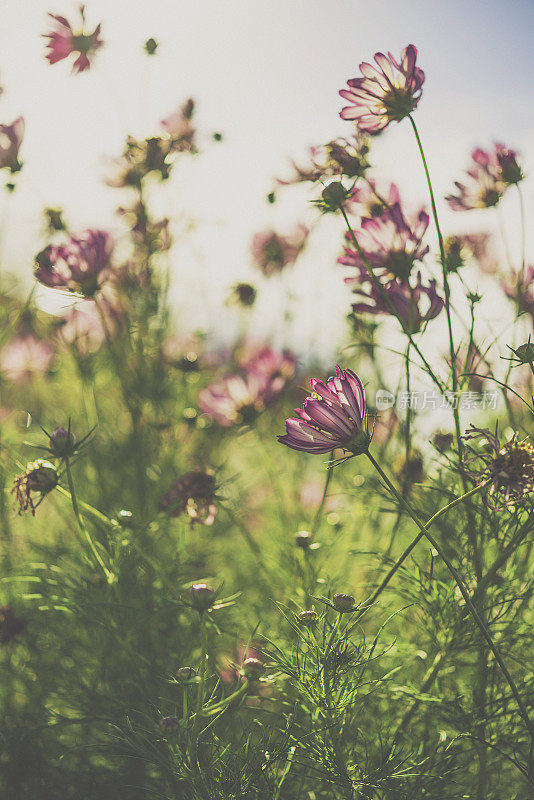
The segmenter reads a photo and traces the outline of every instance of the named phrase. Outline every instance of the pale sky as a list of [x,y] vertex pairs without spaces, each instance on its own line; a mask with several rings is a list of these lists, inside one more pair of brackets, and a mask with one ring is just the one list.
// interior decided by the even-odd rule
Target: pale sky
[[[341,245],[341,226],[328,219],[325,231],[313,233],[306,254],[284,283],[259,281],[252,269],[248,249],[253,232],[273,226],[284,232],[301,220],[313,225],[318,219],[307,192],[288,190],[274,207],[264,201],[276,175],[284,175],[290,158],[304,160],[306,148],[352,132],[350,124],[340,120],[338,91],[378,49],[398,54],[407,43],[416,44],[427,78],[416,116],[439,198],[449,191],[467,163],[471,148],[501,140],[521,152],[527,173],[534,161],[534,93],[531,58],[534,29],[534,3],[515,0],[374,0],[196,0],[87,0],[88,26],[101,22],[104,43],[89,73],[72,77],[67,62],[49,66],[40,34],[48,31],[47,10],[76,19],[76,4],[61,0],[0,0],[0,82],[6,90],[0,99],[0,122],[9,122],[22,113],[28,126],[21,156],[25,164],[15,195],[0,200],[2,267],[30,282],[34,253],[44,245],[41,215],[43,206],[62,206],[74,231],[92,227],[121,230],[113,209],[127,201],[127,193],[104,186],[105,158],[119,153],[127,132],[142,137],[158,133],[158,123],[189,96],[195,97],[203,156],[187,164],[153,201],[163,214],[174,216],[176,232],[195,225],[172,253],[172,303],[184,326],[206,328],[226,340],[238,330],[234,315],[222,305],[229,287],[238,280],[251,280],[260,287],[260,299],[250,325],[257,338],[270,333],[303,355],[312,351],[330,359],[343,329],[349,299],[335,260]],[[427,201],[423,174],[408,123],[393,124],[372,150],[377,177],[396,180],[410,208]],[[476,230],[496,225],[494,212],[454,214],[440,198],[440,213],[445,231]],[[517,200],[511,191],[503,209],[515,258],[519,258]],[[151,35],[161,44],[157,56],[148,59],[142,44]],[[533,180],[525,183],[528,221],[534,208]],[[53,308],[52,296],[43,289],[38,300],[46,308]],[[221,131],[225,138],[219,145],[210,141],[212,131]],[[294,318],[288,329],[281,322],[288,308]],[[530,229],[527,236],[534,255],[534,237]]]

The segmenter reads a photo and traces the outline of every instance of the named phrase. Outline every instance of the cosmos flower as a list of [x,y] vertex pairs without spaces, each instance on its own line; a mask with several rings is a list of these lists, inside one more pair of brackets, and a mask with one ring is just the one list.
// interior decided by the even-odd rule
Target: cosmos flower
[[228,374],[218,381],[211,384],[199,393],[198,403],[201,410],[223,427],[228,427],[240,424],[250,424],[277,396],[285,384],[281,382],[279,373],[271,378],[257,371],[251,370],[242,374]]
[[77,293],[86,297],[93,297],[100,287],[109,270],[113,244],[110,236],[107,232],[99,230],[88,230],[78,237],[72,237],[67,245],[49,245],[36,256],[35,278],[43,285],[52,288],[57,288]]
[[171,152],[177,152],[188,151],[195,152],[194,140],[195,134],[195,129],[191,123],[194,111],[194,101],[190,97],[181,107],[164,120],[161,123],[171,141]]
[[21,167],[18,157],[24,134],[25,126],[24,119],[21,115],[10,125],[0,124],[0,169],[5,168],[9,169],[13,173],[19,171]]
[[355,78],[348,81],[349,89],[343,89],[338,93],[351,104],[342,109],[340,115],[343,119],[354,121],[360,130],[372,134],[380,133],[393,121],[400,121],[415,109],[420,99],[425,78],[424,72],[416,66],[417,50],[412,44],[402,50],[399,64],[390,53],[386,54],[378,52],[374,57],[377,67],[365,62],[360,64],[361,78]]
[[331,141],[325,145],[309,148],[308,157],[308,163],[304,166],[299,166],[296,162],[292,161],[293,175],[286,179],[277,179],[279,185],[289,185],[304,182],[315,182],[342,174],[348,177],[362,176],[369,165],[367,157],[369,151],[368,138],[359,133],[350,138],[339,138]]
[[503,281],[503,288],[507,296],[515,302],[519,313],[525,313],[529,314],[534,322],[534,265],[529,265],[524,271],[518,273],[514,272],[510,278]]
[[370,180],[355,187],[349,199],[349,207],[351,212],[358,215],[363,218],[369,218],[380,217],[387,209],[400,204],[400,196],[398,187],[393,183],[391,183],[387,192],[377,192],[375,181]]
[[274,394],[278,394],[293,377],[295,373],[296,361],[294,354],[287,350],[279,351],[268,346],[264,347],[254,348],[240,355],[240,366],[248,373],[254,373],[269,383],[270,389]]
[[[399,203],[395,203],[392,207],[383,211],[381,216],[362,220],[361,227],[354,234],[362,250],[366,260],[373,270],[380,270],[380,275],[403,279],[407,279],[416,261],[421,261],[428,252],[429,248],[421,243],[429,223],[429,217],[425,211],[421,211],[413,223],[409,224],[405,218]],[[358,251],[349,247],[345,247],[345,254],[338,259],[339,263],[365,270],[365,265]]]
[[7,379],[16,384],[23,384],[28,382],[33,376],[46,374],[54,357],[54,348],[45,340],[39,338],[32,333],[28,333],[13,339],[0,350],[0,369]]
[[446,199],[452,209],[456,211],[487,208],[497,204],[508,186],[519,182],[523,176],[517,161],[517,157],[515,151],[505,148],[503,144],[496,144],[493,150],[487,151],[480,148],[475,149],[472,154],[472,163],[467,171],[468,180],[464,183],[456,180],[455,184],[459,193],[455,195],[448,195]]
[[304,225],[299,225],[291,235],[287,236],[278,235],[274,230],[264,231],[254,235],[251,246],[251,252],[256,267],[267,277],[280,273],[286,267],[294,263],[302,250],[305,244],[309,231]]
[[356,455],[366,452],[371,440],[368,430],[366,416],[367,412],[364,388],[360,378],[350,369],[342,369],[336,365],[336,375],[325,382],[318,379],[310,379],[312,395],[306,399],[302,408],[294,409],[297,416],[286,420],[286,434],[278,437],[278,441],[293,449],[313,454],[325,454],[336,448],[341,448],[347,452]]
[[71,25],[65,17],[52,14],[49,14],[55,25],[54,31],[43,35],[49,40],[46,46],[48,50],[46,57],[52,65],[74,54],[78,54],[73,64],[72,73],[78,73],[89,69],[93,55],[104,44],[100,37],[101,24],[98,25],[92,33],[86,33],[84,29],[85,25],[85,5],[81,4],[79,8],[81,19],[81,28],[75,33]]
[[168,491],[161,499],[161,508],[172,517],[177,517],[185,513],[189,519],[190,524],[201,523],[208,526],[213,524],[216,512],[216,507],[214,503],[216,487],[215,477],[211,472],[201,471],[192,471],[185,474],[172,483]]
[[[346,281],[354,285],[354,293],[359,300],[352,306],[354,313],[366,313],[374,315],[383,314],[396,315],[404,331],[408,334],[414,334],[420,331],[424,324],[439,315],[444,306],[444,300],[436,293],[436,280],[430,280],[428,285],[423,284],[420,271],[418,272],[415,286],[411,286],[409,281],[396,278],[382,284],[383,292],[362,272],[359,278],[350,278]],[[426,308],[421,308],[424,300]]]
[[[36,461],[28,464],[25,472],[15,479],[11,493],[14,494],[19,507],[19,515],[29,510],[34,515],[37,507],[42,501],[45,495],[51,491],[57,486],[59,479],[57,472],[52,463],[43,459],[37,459]],[[37,493],[40,495],[40,499],[35,504],[33,495]]]
[[468,441],[480,439],[483,447],[476,450],[468,444],[469,455],[465,458],[465,469],[469,476],[478,484],[489,480],[489,489],[486,499],[488,505],[496,511],[524,501],[534,490],[534,447],[526,440],[520,441],[516,432],[509,441],[502,445],[497,434],[497,427],[494,434],[488,429],[481,429],[472,425],[463,438]]

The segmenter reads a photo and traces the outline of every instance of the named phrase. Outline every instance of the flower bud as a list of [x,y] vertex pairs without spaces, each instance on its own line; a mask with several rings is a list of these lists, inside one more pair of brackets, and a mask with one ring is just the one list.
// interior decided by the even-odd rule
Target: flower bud
[[355,598],[350,595],[342,593],[336,593],[333,597],[333,604],[336,610],[341,613],[350,611],[354,608],[355,604]]
[[178,718],[175,716],[168,716],[161,719],[158,724],[161,731],[166,734],[171,734],[177,731],[180,723]]
[[313,626],[317,623],[318,615],[314,610],[304,610],[298,614],[298,621],[300,625],[307,626]]
[[59,427],[53,431],[49,439],[49,447],[56,457],[63,458],[73,455],[74,451],[75,441],[74,437],[69,431],[62,427]]
[[204,583],[199,583],[192,586],[189,591],[189,597],[193,608],[200,612],[202,612],[210,608],[214,602],[216,594],[213,588]]
[[158,47],[158,42],[152,37],[146,40],[144,47],[145,50],[148,55],[154,55]]
[[261,677],[265,671],[265,666],[261,660],[255,657],[251,657],[244,660],[241,670],[245,678],[255,680]]
[[177,679],[181,681],[187,681],[192,679],[197,675],[196,671],[193,667],[187,666],[183,666],[177,670],[176,675]]
[[343,185],[341,182],[335,181],[326,186],[321,193],[322,202],[321,204],[324,210],[334,212],[341,208],[348,198],[350,193]]
[[295,534],[295,542],[296,546],[304,550],[309,550],[311,544],[313,539],[312,534],[303,530],[299,531]]
[[532,364],[534,361],[534,342],[530,341],[521,345],[514,351],[515,354],[521,363],[528,364]]

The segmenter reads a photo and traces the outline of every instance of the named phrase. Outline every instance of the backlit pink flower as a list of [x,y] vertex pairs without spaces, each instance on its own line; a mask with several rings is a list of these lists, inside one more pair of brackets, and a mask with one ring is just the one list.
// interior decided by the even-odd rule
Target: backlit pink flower
[[393,183],[391,183],[387,192],[379,192],[374,181],[370,180],[356,186],[349,199],[349,207],[351,212],[358,215],[363,218],[371,218],[381,216],[387,209],[400,204],[400,196],[398,187]]
[[437,293],[435,280],[431,280],[428,285],[424,285],[419,271],[415,285],[411,286],[408,280],[400,280],[396,278],[382,284],[383,292],[371,281],[367,275],[362,273],[360,278],[350,278],[346,280],[354,285],[354,293],[359,300],[352,306],[354,313],[366,313],[374,315],[387,314],[396,316],[406,333],[413,334],[420,331],[425,322],[435,318],[444,307],[444,303]]
[[499,201],[507,187],[520,181],[523,176],[517,161],[517,157],[515,151],[505,148],[503,144],[496,144],[493,150],[487,151],[480,148],[475,149],[472,154],[472,163],[467,171],[468,180],[464,183],[456,181],[455,185],[459,193],[455,195],[448,195],[446,199],[452,209],[458,211],[485,208],[495,206]]
[[104,44],[100,37],[101,24],[98,25],[92,33],[86,33],[84,29],[85,25],[85,5],[81,4],[79,8],[81,19],[80,29],[75,33],[71,25],[65,17],[52,14],[48,14],[55,23],[55,29],[50,33],[43,35],[49,40],[47,44],[48,51],[46,57],[52,65],[74,54],[78,54],[72,69],[73,73],[83,72],[89,68],[93,54]]
[[367,427],[366,415],[367,411],[364,388],[360,378],[350,369],[343,370],[336,365],[336,376],[324,381],[317,379],[311,379],[310,383],[313,394],[305,400],[303,408],[294,409],[297,416],[286,420],[286,434],[278,437],[278,441],[293,449],[314,454],[324,454],[339,448],[356,455],[366,452],[370,443],[370,438]]
[[412,44],[402,50],[399,64],[389,52],[387,56],[379,52],[375,54],[374,59],[378,68],[365,62],[359,65],[363,77],[348,80],[349,89],[344,89],[339,92],[342,97],[349,101],[350,105],[343,108],[340,115],[343,119],[355,121],[360,130],[373,134],[379,133],[393,121],[400,121],[415,109],[420,99],[425,78],[424,72],[416,66],[417,50]]
[[25,124],[22,116],[16,119],[11,125],[0,124],[0,169],[5,168],[10,169],[12,173],[17,172],[21,167],[18,156],[24,134]]
[[242,424],[250,424],[279,394],[285,384],[285,379],[282,384],[280,374],[270,376],[259,371],[250,369],[243,374],[230,374],[211,384],[199,393],[198,403],[201,410],[223,427]]
[[[430,222],[427,212],[421,211],[415,221],[411,224],[406,221],[399,203],[395,203],[391,208],[385,210],[381,216],[362,220],[361,227],[355,234],[366,260],[374,270],[380,270],[382,275],[406,280],[416,261],[421,261],[428,251],[428,246],[423,246],[422,239]],[[350,247],[345,247],[345,254],[337,260],[340,264],[366,269],[358,251]],[[350,236],[345,237],[350,241]]]
[[51,288],[57,288],[80,294],[86,297],[93,297],[105,279],[109,270],[113,244],[110,236],[107,232],[99,230],[89,230],[77,237],[73,236],[67,245],[49,245],[36,256],[35,278],[42,284]]
[[282,390],[288,381],[292,379],[295,373],[296,362],[295,357],[289,350],[279,351],[267,346],[250,351],[246,354],[242,354],[240,361],[240,366],[248,373],[253,373],[268,381],[273,392],[278,393]]
[[54,356],[54,349],[46,340],[40,339],[32,333],[15,338],[3,347],[0,352],[0,369],[7,379],[16,384],[26,384],[33,376],[45,374],[50,367]]
[[534,324],[534,265],[529,265],[523,273],[513,273],[511,279],[508,279],[503,282],[503,288],[507,296],[511,299],[515,301],[519,313],[526,313],[530,315]]
[[255,234],[252,241],[251,248],[252,257],[257,268],[267,277],[282,272],[285,267],[295,262],[305,244],[309,231],[304,225],[299,225],[290,236],[282,236],[271,230]]

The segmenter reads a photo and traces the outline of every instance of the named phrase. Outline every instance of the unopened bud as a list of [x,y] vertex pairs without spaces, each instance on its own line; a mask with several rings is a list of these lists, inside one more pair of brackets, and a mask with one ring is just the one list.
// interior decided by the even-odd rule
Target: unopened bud
[[313,539],[312,534],[304,530],[298,531],[295,535],[295,542],[296,546],[305,550],[309,549]]
[[355,598],[350,595],[342,593],[336,593],[333,597],[333,604],[336,610],[340,612],[340,613],[347,612],[353,609],[355,605]]
[[249,657],[243,662],[241,670],[245,678],[255,680],[261,677],[265,671],[265,666],[259,658]]
[[300,625],[307,626],[314,626],[317,622],[318,618],[318,614],[313,610],[304,610],[298,614],[298,621]]
[[176,674],[177,680],[185,681],[193,679],[197,675],[196,671],[193,667],[187,666],[183,666],[177,670]]
[[158,724],[161,731],[166,734],[174,733],[178,730],[180,723],[179,719],[175,716],[168,716],[161,719]]
[[74,453],[75,438],[69,431],[62,427],[59,427],[53,431],[49,439],[49,445],[50,449],[57,457],[62,458],[70,456]]
[[192,605],[197,611],[202,612],[210,608],[214,602],[216,594],[213,588],[204,583],[199,583],[192,586],[189,591],[189,597]]

